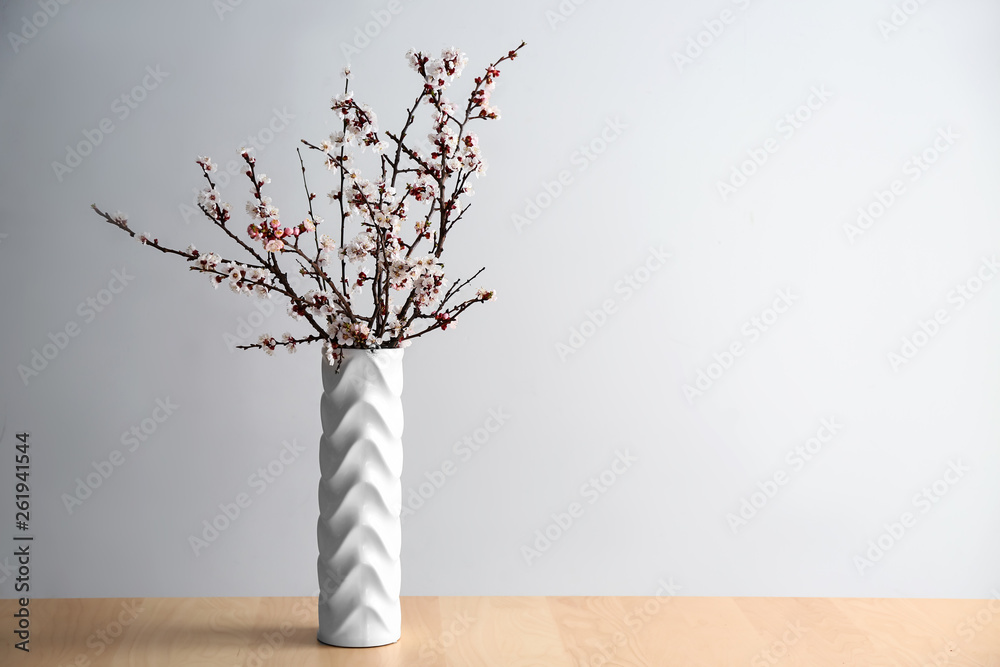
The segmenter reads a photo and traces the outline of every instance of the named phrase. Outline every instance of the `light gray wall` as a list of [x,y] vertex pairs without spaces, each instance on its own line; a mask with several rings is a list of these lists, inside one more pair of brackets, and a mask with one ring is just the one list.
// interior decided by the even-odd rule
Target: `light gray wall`
[[[1000,584],[998,449],[1000,280],[977,282],[1000,252],[997,4],[983,0],[946,2],[565,2],[449,3],[427,0],[389,2],[68,2],[34,34],[23,27],[44,3],[17,0],[3,4],[0,79],[4,143],[2,167],[0,408],[5,430],[0,457],[0,539],[12,544],[14,433],[30,431],[34,596],[306,595],[315,589],[319,349],[280,358],[230,351],[224,338],[254,313],[254,301],[211,288],[172,259],[142,248],[88,211],[90,203],[128,212],[135,226],[177,246],[225,247],[206,222],[181,215],[200,179],[194,158],[205,153],[225,164],[248,135],[278,127],[258,156],[278,205],[296,216],[304,213],[295,147],[300,138],[321,139],[337,124],[328,108],[348,46],[366,27],[374,35],[351,55],[356,96],[374,104],[383,127],[395,127],[420,83],[403,61],[406,49],[458,46],[470,54],[468,76],[525,38],[524,57],[503,69],[494,98],[504,117],[481,132],[490,168],[449,251],[457,272],[482,264],[499,301],[466,315],[455,331],[422,339],[406,352],[404,492],[409,499],[450,459],[457,470],[404,521],[403,594],[651,594],[671,578],[682,595],[989,597]],[[253,501],[211,545],[195,554],[188,540],[242,491]],[[71,513],[63,499],[117,449],[123,463]],[[18,370],[71,322],[80,329],[38,375],[23,382]],[[114,128],[69,174],[52,168],[105,117]],[[178,406],[134,452],[121,435],[154,415],[158,399]],[[896,201],[860,235],[848,227],[898,179]],[[578,516],[537,558],[526,555],[542,534],[575,502]],[[735,192],[719,193],[734,168],[769,148],[766,161]],[[100,313],[78,305],[102,295],[117,270],[133,277]],[[150,90],[126,118],[114,100],[145,80]],[[14,596],[9,548],[2,548],[0,593]],[[925,344],[901,366],[891,363],[906,336]],[[701,370],[716,377],[700,396],[684,395]],[[223,190],[241,215],[247,188],[239,182]],[[279,311],[253,330],[282,333],[286,317]],[[652,247],[672,255],[657,271],[644,272]],[[880,538],[887,552],[869,566],[859,561]],[[744,499],[762,506],[743,524],[734,522]],[[605,493],[585,484],[616,464]],[[270,463],[282,472],[269,484],[251,476]],[[805,445],[822,448],[800,466],[792,450]],[[937,313],[943,322],[926,341],[918,332]],[[304,450],[276,465],[285,441]],[[980,291],[968,302],[955,289],[969,282]],[[622,281],[628,274],[647,281],[631,293]],[[315,191],[326,192],[321,168],[312,171]],[[906,163],[927,150],[927,170]],[[773,322],[754,338],[753,317]],[[154,89],[147,67],[165,73]]]

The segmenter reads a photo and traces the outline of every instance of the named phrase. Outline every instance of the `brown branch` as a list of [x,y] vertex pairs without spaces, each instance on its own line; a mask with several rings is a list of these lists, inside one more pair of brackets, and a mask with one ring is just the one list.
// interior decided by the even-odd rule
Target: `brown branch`
[[[304,344],[308,344],[326,339],[323,337],[313,335],[299,339],[294,338],[290,341],[286,341],[271,337],[274,341],[276,347],[281,346]],[[238,349],[262,349],[266,347],[263,343],[252,343],[250,344],[240,345],[234,346]]]
[[[308,205],[309,218],[314,227],[313,236],[315,242],[317,261],[320,253],[318,225],[313,211],[312,202],[314,196],[309,190],[306,178],[306,170],[300,149],[296,146],[296,151],[299,158],[304,187],[306,192]],[[320,289],[324,289],[324,281],[322,272],[318,272],[313,274]],[[296,237],[295,247],[298,249],[298,237]]]
[[[448,314],[452,316],[446,321],[436,320],[434,324],[417,333],[401,337],[400,342],[416,338],[436,329],[455,324],[458,316],[470,307],[476,303],[484,302],[479,298],[468,300],[448,311]],[[433,315],[425,315],[421,317],[428,318],[433,317]]]

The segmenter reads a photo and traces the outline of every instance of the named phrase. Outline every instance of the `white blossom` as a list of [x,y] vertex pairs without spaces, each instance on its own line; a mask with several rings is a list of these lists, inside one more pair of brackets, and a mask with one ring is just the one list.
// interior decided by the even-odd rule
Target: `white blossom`
[[196,161],[203,169],[206,172],[211,173],[217,171],[217,165],[213,163],[209,157],[204,156],[200,156]]
[[370,231],[365,230],[346,243],[344,247],[340,250],[340,258],[354,263],[358,263],[362,262],[376,250],[376,242]]
[[206,208],[211,208],[222,203],[221,194],[216,187],[207,187],[201,191],[198,196],[199,203]]
[[430,200],[438,196],[438,184],[436,180],[428,174],[424,173],[418,176],[408,187],[410,194],[418,201]]
[[273,355],[277,342],[274,338],[267,334],[263,334],[258,338],[258,343],[262,345],[265,352],[269,355]]
[[324,357],[330,365],[335,365],[342,355],[342,352],[328,340],[324,341],[323,350]]
[[[461,75],[469,60],[464,53],[453,47],[442,50],[438,58],[411,49],[406,55],[410,67],[421,74],[430,118],[429,145],[416,130],[407,134],[404,172],[393,159],[377,158],[371,161],[381,166],[379,178],[366,179],[359,163],[354,148],[393,155],[396,146],[381,139],[375,111],[347,90],[331,99],[338,129],[318,144],[328,169],[340,169],[336,181],[348,183],[346,191],[336,185],[328,194],[338,213],[345,212],[337,239],[316,230],[322,220],[311,213],[313,193],[308,191],[311,212],[289,227],[279,221],[279,210],[260,190],[272,180],[256,170],[253,149],[241,146],[240,154],[250,167],[251,197],[244,207],[250,219],[245,232],[260,247],[251,253],[259,258],[261,245],[268,254],[289,252],[297,257],[268,255],[264,267],[223,260],[216,252],[200,252],[192,243],[183,254],[192,268],[208,273],[215,289],[225,282],[233,292],[271,298],[273,292],[289,297],[288,312],[294,319],[307,319],[319,327],[325,360],[333,365],[342,359],[344,348],[408,347],[410,340],[401,340],[428,328],[451,328],[461,307],[444,308],[440,303],[449,289],[437,247],[429,247],[440,231],[439,224],[448,230],[464,206],[449,196],[453,193],[471,197],[475,191],[465,182],[470,174],[482,175],[487,167],[477,135],[463,122],[471,117],[492,118],[500,115],[490,100],[499,71],[491,65],[477,82],[470,99],[454,102],[446,97],[447,88]],[[197,201],[206,214],[229,232],[230,207],[217,186],[210,184],[198,192]],[[287,331],[278,338],[262,333],[256,346],[272,355],[279,344],[294,354],[300,341]],[[362,306],[353,296],[376,288],[375,309],[383,315],[373,319],[365,293]],[[464,297],[463,307],[474,301],[494,301],[495,291],[478,288],[474,298]],[[289,293],[285,289],[288,267],[274,268],[279,260],[298,264]],[[220,171],[209,156],[199,156],[196,162],[206,175]],[[118,211],[107,219],[131,233],[125,214]],[[299,275],[320,286],[299,296]],[[353,224],[358,233],[344,243],[344,223]],[[352,273],[341,280],[340,261],[352,262]],[[157,243],[149,233],[135,235],[141,244]],[[318,235],[300,248],[299,236],[308,232]],[[352,69],[347,65],[341,75],[349,77]],[[316,256],[308,250],[316,240]],[[417,248],[426,255],[410,256]],[[404,302],[407,315],[399,320]],[[391,185],[399,178],[399,192]]]
[[433,258],[425,258],[419,264],[422,269],[419,275],[415,277],[413,281],[416,291],[414,297],[414,305],[422,310],[432,309],[438,302],[443,295],[443,291],[447,288],[447,283],[444,277],[443,269],[439,264],[433,263]]
[[213,252],[200,255],[196,261],[201,267],[203,270],[210,271],[214,270],[222,260],[220,256]]
[[330,335],[336,337],[337,344],[343,347],[356,347],[363,348],[368,347],[369,339],[371,333],[368,325],[364,322],[351,322],[347,316],[342,314],[339,314],[331,324],[329,330]]

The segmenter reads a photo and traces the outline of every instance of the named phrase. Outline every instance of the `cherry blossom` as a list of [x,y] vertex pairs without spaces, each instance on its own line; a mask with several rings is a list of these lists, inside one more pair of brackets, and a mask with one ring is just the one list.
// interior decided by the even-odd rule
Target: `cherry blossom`
[[217,169],[217,165],[213,163],[209,157],[201,156],[195,161],[200,165],[204,171],[208,173],[214,173]]
[[[198,250],[193,244],[181,251],[166,247],[150,234],[135,234],[123,213],[108,214],[92,206],[105,220],[158,251],[183,257],[191,270],[205,274],[216,289],[225,282],[234,293],[287,300],[287,312],[305,331],[284,333],[278,338],[265,333],[255,342],[240,347],[273,353],[281,345],[293,354],[299,345],[321,341],[327,363],[340,363],[343,349],[403,348],[429,331],[453,329],[459,316],[474,304],[495,300],[495,291],[479,287],[470,298],[461,294],[485,269],[461,280],[446,277],[443,253],[450,230],[465,216],[473,190],[467,180],[484,175],[487,165],[474,123],[500,117],[491,101],[502,64],[516,58],[524,43],[486,66],[463,103],[448,98],[470,60],[458,48],[445,48],[438,57],[412,49],[405,59],[421,80],[400,132],[381,131],[375,110],[356,96],[350,85],[351,69],[345,66],[343,89],[330,100],[338,128],[317,144],[302,140],[305,149],[318,151],[328,174],[323,185],[331,209],[315,210],[302,148],[298,151],[307,208],[284,221],[268,193],[272,178],[258,171],[252,148],[239,148],[251,194],[244,207],[249,222],[231,223],[232,211],[213,177],[219,168],[208,155],[196,158],[204,185],[197,198],[202,213],[232,242],[235,258]],[[417,109],[429,104],[430,131],[417,131]],[[426,134],[429,146],[414,146],[410,137]],[[326,224],[319,214],[334,209],[335,221]],[[302,279],[311,285],[300,290]],[[370,150],[373,154],[354,159]]]

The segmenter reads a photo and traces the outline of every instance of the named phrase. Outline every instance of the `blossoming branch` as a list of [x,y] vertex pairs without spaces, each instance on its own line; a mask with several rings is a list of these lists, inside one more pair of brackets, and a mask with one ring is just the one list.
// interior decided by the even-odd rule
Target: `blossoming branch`
[[[524,42],[485,68],[463,106],[449,100],[445,93],[467,64],[467,56],[455,49],[445,49],[438,59],[414,50],[405,54],[410,65],[423,79],[423,86],[410,107],[400,132],[380,132],[373,109],[357,101],[350,89],[350,69],[345,67],[345,91],[332,99],[332,108],[341,119],[342,129],[318,144],[301,141],[309,149],[320,153],[336,184],[328,195],[337,210],[339,225],[323,234],[324,220],[313,211],[316,194],[309,189],[302,151],[298,150],[308,213],[298,224],[283,223],[278,209],[264,191],[271,179],[259,171],[251,149],[241,150],[252,195],[245,208],[251,222],[242,233],[231,222],[231,206],[223,200],[212,175],[218,168],[208,156],[197,160],[207,185],[199,196],[199,209],[238,246],[239,258],[201,251],[192,245],[183,250],[168,247],[149,234],[136,234],[123,213],[110,214],[93,205],[95,212],[148,247],[183,258],[192,270],[207,274],[215,287],[227,282],[232,291],[268,299],[275,293],[289,298],[289,315],[308,324],[309,334],[262,335],[257,343],[238,346],[243,349],[262,349],[271,355],[278,346],[294,353],[296,345],[323,342],[325,358],[332,364],[341,359],[340,349],[405,348],[413,338],[454,325],[458,316],[475,304],[495,299],[495,292],[480,288],[470,297],[464,290],[484,269],[465,279],[448,280],[442,259],[446,238],[471,205],[464,200],[473,194],[469,180],[487,170],[472,123],[501,117],[491,99],[502,62],[515,59]],[[421,104],[431,106],[430,150],[422,153],[410,140]],[[374,181],[362,176],[353,154],[371,150],[380,172]],[[296,271],[314,287],[300,294],[293,287],[288,270]],[[361,228],[354,236],[346,236],[352,224]]]

